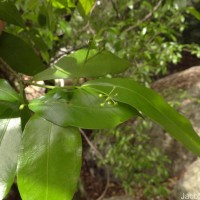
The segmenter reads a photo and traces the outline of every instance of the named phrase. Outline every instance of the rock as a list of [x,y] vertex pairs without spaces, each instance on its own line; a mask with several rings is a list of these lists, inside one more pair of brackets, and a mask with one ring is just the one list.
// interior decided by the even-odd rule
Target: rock
[[[159,92],[169,101],[178,104],[177,108],[179,112],[186,116],[191,122],[195,130],[200,134],[200,103],[198,102],[200,95],[200,66],[196,66],[175,74],[166,77],[157,81],[152,85],[153,89],[157,90]],[[169,134],[164,131],[163,129],[156,125],[154,125],[151,130],[149,134],[154,138],[153,144],[161,149],[168,155],[172,162],[169,166],[170,174],[172,176],[179,176],[197,157],[189,151],[178,142],[172,138]]]
[[152,84],[152,88],[158,91],[163,91],[161,90],[169,88],[184,89],[189,89],[193,87],[200,82],[200,66],[195,66],[181,72],[175,73],[164,78],[160,79]]
[[[180,199],[200,199],[200,159],[197,159],[196,161],[189,166],[188,167],[184,174],[175,186],[173,190],[171,195],[171,199],[177,200]],[[188,196],[190,196],[190,198],[186,198]],[[185,195],[185,198],[182,198],[184,197]]]
[[[179,180],[175,185],[171,195],[171,199],[177,200],[185,198],[186,199],[200,199],[200,159],[189,151],[178,142],[176,141],[169,135],[158,126],[154,124],[149,133],[154,139],[152,143],[166,153],[172,162],[169,166],[170,174],[173,177],[177,177]],[[200,135],[200,66],[196,66],[175,74],[166,77],[162,79],[155,82],[152,87],[163,95],[169,101],[177,103],[176,108],[191,121],[192,124],[197,133]],[[199,195],[198,198],[194,195]]]

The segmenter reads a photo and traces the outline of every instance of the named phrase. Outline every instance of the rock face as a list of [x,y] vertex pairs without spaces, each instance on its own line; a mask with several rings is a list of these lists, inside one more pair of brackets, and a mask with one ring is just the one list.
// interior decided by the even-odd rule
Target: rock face
[[[200,159],[198,159],[190,165],[185,172],[181,178],[175,186],[173,192],[172,190],[171,198],[172,200],[187,199],[193,199],[195,200],[200,199]],[[183,196],[185,196],[185,197],[184,199]],[[186,198],[187,197],[188,195],[188,198]]]
[[[200,159],[198,158],[186,149],[179,143],[172,138],[166,133],[158,126],[155,124],[149,134],[154,138],[153,144],[161,148],[168,155],[172,162],[169,167],[170,175],[178,177],[179,181],[177,183],[174,187],[171,198],[175,200],[183,199],[183,194],[185,199],[200,199]],[[176,108],[191,121],[192,124],[197,133],[200,135],[200,66],[196,66],[183,71],[164,78],[155,82],[152,87],[163,95],[164,95],[167,100],[174,102]]]

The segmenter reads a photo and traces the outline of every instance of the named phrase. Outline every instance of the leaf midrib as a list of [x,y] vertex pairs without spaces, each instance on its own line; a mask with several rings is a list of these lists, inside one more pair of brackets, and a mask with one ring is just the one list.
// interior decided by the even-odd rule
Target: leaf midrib
[[[147,99],[139,93],[131,89],[125,88],[127,87],[120,86],[116,84],[106,83],[106,84],[102,82],[103,83],[98,84],[92,83],[91,85],[95,85],[99,86],[112,87],[121,88],[121,89],[129,91],[134,94],[134,93],[139,96],[143,98],[152,108],[162,116],[169,122],[167,123],[173,124],[173,127],[176,127],[174,128],[178,130],[182,133],[184,133],[186,132],[181,130],[183,129],[178,128],[180,127],[176,125],[176,123],[161,112],[159,111],[161,110],[156,109],[152,103]],[[187,139],[188,139],[198,148],[196,149],[200,149],[199,145],[193,137],[195,135],[192,135],[192,139],[190,136],[189,138],[187,134],[185,134],[183,135],[187,137]],[[112,98],[116,99],[114,100],[121,101],[115,97]],[[173,130],[173,136],[177,136],[176,133],[175,135]],[[102,90],[96,89],[100,91]],[[85,86],[87,86],[87,85],[86,83]],[[90,84],[88,84],[89,87],[90,85]],[[129,103],[128,103],[129,105],[131,104]],[[168,131],[167,127],[166,128]],[[199,140],[200,142],[200,139]]]

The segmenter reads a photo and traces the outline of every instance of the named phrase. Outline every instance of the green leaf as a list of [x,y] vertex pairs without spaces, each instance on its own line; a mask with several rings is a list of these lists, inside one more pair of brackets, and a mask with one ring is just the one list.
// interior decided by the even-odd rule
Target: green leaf
[[19,96],[16,91],[12,88],[6,80],[2,79],[0,79],[0,101],[4,101],[13,102],[19,101]]
[[25,107],[21,110],[20,110],[21,124],[22,132],[24,129],[26,124],[29,120],[32,115],[32,111],[29,109],[27,105],[25,105]]
[[200,12],[193,7],[190,7],[186,8],[188,12],[192,15],[197,19],[200,20]]
[[[67,126],[72,126],[79,127],[87,129],[96,129],[111,128],[127,120],[133,116],[140,114],[129,106],[122,103],[115,104],[115,102],[111,100],[113,99],[105,100],[109,97],[98,97],[99,93],[93,91],[89,91],[82,89],[77,89],[74,91],[70,91],[63,89],[56,89],[51,91],[45,96],[41,98],[30,101],[29,108],[44,118],[58,125],[66,127]],[[115,94],[111,94],[111,99],[113,95],[117,95]]]
[[18,102],[13,103],[5,101],[0,101],[0,119],[5,119],[10,118],[10,113],[12,113],[12,114],[11,118],[15,118],[20,116],[19,109],[20,103]]
[[179,141],[194,153],[200,156],[200,138],[197,134],[193,129],[191,123],[174,109],[168,105],[162,97],[152,90],[145,87],[130,79],[121,79],[119,78],[113,79],[103,78],[105,79],[96,80],[85,83],[82,88],[96,89],[98,92],[108,94],[115,88],[113,91],[119,95],[112,97],[117,101],[125,103],[132,106],[146,115],[156,122],[160,125],[176,139]]
[[13,24],[19,26],[24,27],[24,25],[23,20],[14,4],[10,1],[6,0],[0,0],[0,19],[10,24]]
[[119,58],[110,52],[106,51],[106,50],[99,52],[97,50],[93,49],[89,51],[90,50],[84,49],[79,50],[67,56],[63,57],[57,62],[53,68],[50,68],[34,76],[33,80],[46,80],[64,78],[68,78],[91,77],[99,77],[104,76],[108,74],[115,74],[120,73],[126,70],[130,65],[130,64],[127,60]]
[[21,39],[9,33],[3,32],[0,38],[0,58],[1,58],[13,69],[17,72],[23,73],[31,76],[36,74],[45,69],[45,68],[42,62],[31,47]]
[[93,6],[94,6],[95,0],[79,0],[78,6],[78,10],[80,14],[84,17],[85,17],[89,15],[91,11]]
[[18,180],[17,180],[19,189],[22,199],[29,200],[35,199],[40,200],[71,200],[75,192],[80,174],[82,150],[81,137],[78,129],[71,127],[64,128],[57,126],[46,120],[35,115],[34,115],[27,124],[24,131],[22,139],[22,146],[18,164]]
[[66,8],[72,8],[76,7],[74,3],[70,0],[51,0],[53,6],[56,8],[62,9],[64,8],[68,9]]
[[[6,80],[2,79],[0,79],[0,119],[4,119],[9,118],[19,117],[19,104],[20,106],[19,96],[14,89],[10,86]],[[12,112],[12,116],[11,114]]]
[[[14,119],[0,119],[0,159],[1,163],[0,166],[0,199],[4,199],[2,198],[5,197],[14,181],[14,178],[16,174],[17,163],[19,148],[20,148],[21,132],[20,121],[19,117]],[[10,114],[10,117],[12,117],[12,114]]]

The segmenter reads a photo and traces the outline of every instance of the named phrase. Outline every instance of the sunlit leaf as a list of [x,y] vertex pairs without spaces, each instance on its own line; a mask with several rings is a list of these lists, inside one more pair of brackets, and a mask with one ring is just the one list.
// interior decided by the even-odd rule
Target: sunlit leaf
[[88,51],[87,49],[82,49],[76,52],[64,57],[63,57],[56,63],[54,67],[48,69],[34,76],[34,80],[47,80],[51,79],[68,78],[91,77],[99,77],[104,76],[108,74],[115,74],[123,72],[129,67],[130,67],[130,63],[126,60],[118,57],[111,53],[112,52],[105,51],[97,52],[99,51],[93,49]]
[[68,9],[66,8],[72,8],[76,7],[74,3],[70,0],[49,0],[51,1],[53,6],[56,8],[62,9],[64,8]]
[[162,97],[152,90],[145,87],[130,79],[123,79],[117,78],[111,79],[106,78],[92,81],[86,83],[81,87],[85,88],[96,89],[98,92],[108,94],[115,88],[113,92],[117,93],[119,95],[112,97],[117,101],[125,103],[132,106],[146,115],[163,127],[167,131],[176,139],[179,141],[194,153],[200,156],[200,138],[197,134],[193,129],[191,123],[174,109],[168,105]]
[[94,6],[95,0],[79,0],[78,6],[78,10],[83,17],[88,16],[91,11],[93,6]]
[[[16,174],[17,162],[18,154],[20,145],[21,135],[20,118],[16,118],[14,119],[0,119],[0,160],[1,164],[0,165],[0,199],[3,199],[8,192],[11,186],[14,181],[14,178]],[[12,117],[12,113],[11,112],[10,117]]]
[[200,20],[200,12],[199,11],[194,8],[196,7],[188,7],[186,10],[197,19]]
[[72,198],[76,189],[78,180],[80,175],[81,162],[82,150],[81,137],[78,129],[71,127],[64,128],[57,126],[46,120],[35,115],[29,121],[26,126],[23,134],[21,151],[18,164],[18,180],[17,180],[20,193],[22,199],[29,200],[35,199],[40,200],[72,200]]

